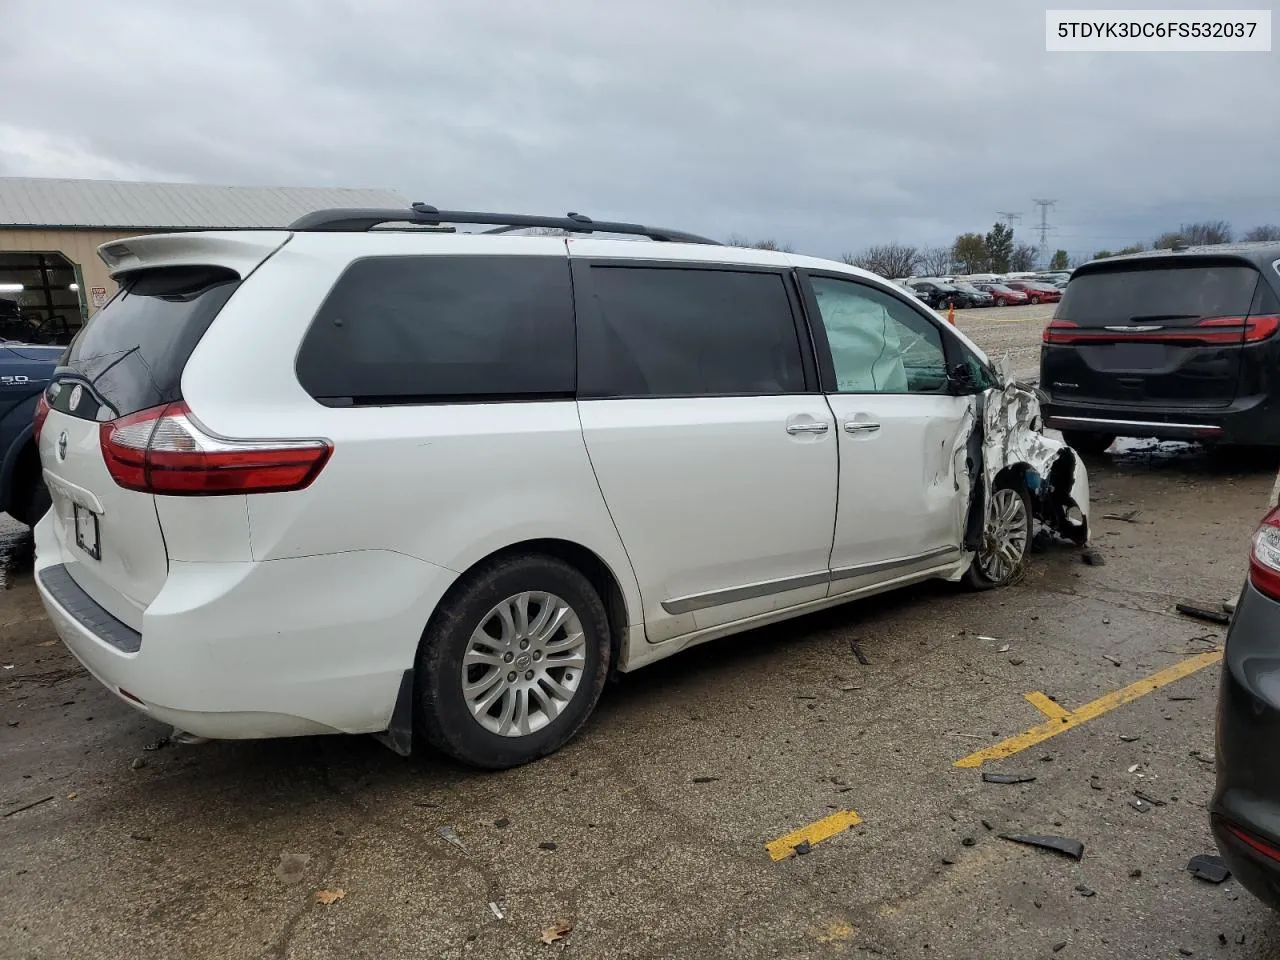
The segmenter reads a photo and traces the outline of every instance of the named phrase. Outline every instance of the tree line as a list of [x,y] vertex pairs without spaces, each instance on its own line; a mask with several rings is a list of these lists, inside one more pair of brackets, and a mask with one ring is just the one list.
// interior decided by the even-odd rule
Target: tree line
[[[1038,248],[1032,244],[1015,241],[1013,228],[999,221],[986,234],[971,232],[959,234],[950,246],[917,246],[899,243],[886,243],[869,246],[855,253],[844,253],[839,260],[889,278],[945,275],[955,272],[969,274],[1032,271],[1038,258]],[[1219,220],[1183,224],[1176,230],[1162,233],[1148,246],[1140,242],[1115,250],[1097,250],[1091,256],[1071,257],[1066,249],[1056,249],[1049,261],[1049,270],[1064,271],[1089,260],[1172,247],[1177,240],[1195,246],[1228,243],[1237,239],[1230,222]],[[734,246],[793,252],[792,245],[771,239],[753,241],[735,234],[727,243]],[[1280,225],[1262,225],[1248,230],[1237,238],[1243,242],[1280,241]]]

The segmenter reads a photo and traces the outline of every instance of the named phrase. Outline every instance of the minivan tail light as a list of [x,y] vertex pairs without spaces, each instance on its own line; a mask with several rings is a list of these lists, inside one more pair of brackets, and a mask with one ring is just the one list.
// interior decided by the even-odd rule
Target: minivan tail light
[[1272,599],[1280,601],[1280,508],[1276,508],[1265,516],[1253,537],[1250,559],[1250,581],[1257,590]]
[[33,417],[33,438],[38,445],[42,430],[51,408],[45,395],[42,392],[37,401]]
[[1251,316],[1217,317],[1202,319],[1192,326],[1142,330],[1083,329],[1069,320],[1053,320],[1045,329],[1042,339],[1045,344],[1081,344],[1096,345],[1120,343],[1147,342],[1176,344],[1192,346],[1235,345],[1258,343],[1274,335],[1280,327],[1280,314]]
[[124,488],[162,495],[195,496],[282,492],[303,489],[312,483],[332,454],[332,445],[326,440],[237,440],[213,436],[198,423],[185,402],[176,402],[143,411],[100,425],[100,443],[106,467],[117,484]]
[[1078,329],[1078,325],[1068,320],[1053,319],[1045,328],[1042,335],[1042,341],[1047,344],[1060,344],[1074,342],[1074,338],[1070,332]]

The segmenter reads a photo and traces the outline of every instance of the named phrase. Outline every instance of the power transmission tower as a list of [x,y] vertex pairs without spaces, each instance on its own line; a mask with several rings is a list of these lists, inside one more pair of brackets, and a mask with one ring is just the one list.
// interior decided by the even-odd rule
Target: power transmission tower
[[1020,212],[1002,211],[998,211],[998,218],[1002,220],[1010,227],[1016,222],[1020,222],[1022,216]]
[[1055,205],[1057,201],[1053,199],[1033,199],[1033,203],[1040,207],[1040,223],[1039,227],[1040,237],[1040,247],[1043,251],[1047,246],[1048,233],[1052,226],[1048,223],[1048,210]]

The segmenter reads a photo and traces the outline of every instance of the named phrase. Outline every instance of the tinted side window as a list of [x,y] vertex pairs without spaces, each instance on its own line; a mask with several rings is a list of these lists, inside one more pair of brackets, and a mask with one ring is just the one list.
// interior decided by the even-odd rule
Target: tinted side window
[[837,393],[936,393],[945,390],[947,383],[944,345],[940,331],[921,315],[894,297],[864,284],[824,277],[812,277],[811,283],[832,357]]
[[[122,416],[180,398],[180,382],[183,369],[202,336],[239,285],[239,276],[230,270],[216,267],[169,267],[138,271],[122,279],[120,292],[76,335],[65,356],[59,372],[75,374],[87,380],[114,416]],[[87,416],[96,413],[96,407],[82,406],[76,412]],[[71,392],[63,390],[55,404],[65,404]]]
[[804,392],[804,379],[799,341],[784,278],[777,273],[722,270],[595,265],[589,268],[588,308],[582,317],[581,397],[668,397],[734,395],[760,396]]
[[303,341],[296,366],[300,383],[314,398],[362,404],[426,402],[460,400],[572,397],[575,384],[575,341],[571,283],[567,258],[539,256],[405,256],[359,259],[346,270],[324,302]]

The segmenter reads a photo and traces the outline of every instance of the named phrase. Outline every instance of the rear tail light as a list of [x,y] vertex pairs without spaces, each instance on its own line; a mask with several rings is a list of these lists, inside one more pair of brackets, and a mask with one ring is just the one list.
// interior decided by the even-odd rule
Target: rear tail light
[[100,442],[105,463],[113,479],[120,487],[156,494],[189,496],[280,492],[304,489],[315,479],[332,453],[332,444],[322,440],[280,440],[252,441],[227,439],[211,435],[196,422],[185,402],[176,402],[140,412],[100,425]]
[[36,443],[39,443],[40,438],[43,426],[50,411],[50,406],[44,393],[41,393],[36,405],[33,417],[33,436]]
[[1261,342],[1275,334],[1280,327],[1280,315],[1260,315],[1258,316],[1205,318],[1192,326],[1157,330],[1114,331],[1106,329],[1082,329],[1071,321],[1054,319],[1045,329],[1042,339],[1045,344],[1103,344],[1145,342],[1177,344],[1193,346],[1237,345]]
[[1258,591],[1275,600],[1280,600],[1280,507],[1271,511],[1262,521],[1253,538],[1250,559],[1250,581]]

